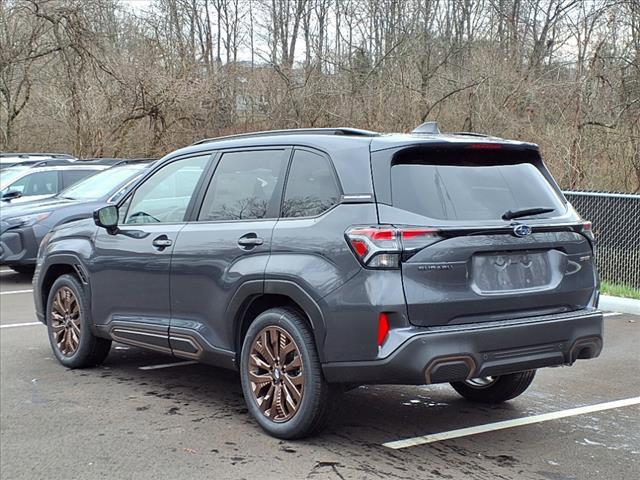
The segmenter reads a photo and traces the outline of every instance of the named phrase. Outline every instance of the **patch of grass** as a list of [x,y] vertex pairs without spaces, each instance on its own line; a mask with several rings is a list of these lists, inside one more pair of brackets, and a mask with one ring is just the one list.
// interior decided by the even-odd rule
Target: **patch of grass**
[[621,284],[617,284],[606,282],[601,282],[601,291],[603,294],[621,297],[636,299],[640,300],[640,290],[634,288],[627,285]]

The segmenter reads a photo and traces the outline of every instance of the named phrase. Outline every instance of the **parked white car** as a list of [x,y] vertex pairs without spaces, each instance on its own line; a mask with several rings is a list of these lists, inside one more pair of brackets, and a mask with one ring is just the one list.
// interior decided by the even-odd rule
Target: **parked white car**
[[77,160],[73,155],[54,153],[0,153],[0,170],[21,165],[25,166],[32,165],[49,160],[57,160],[69,163]]
[[12,204],[42,199],[50,197],[81,180],[98,172],[107,169],[110,165],[97,165],[66,162],[58,165],[58,161],[44,161],[31,166],[14,166],[0,170],[0,208],[10,202]]

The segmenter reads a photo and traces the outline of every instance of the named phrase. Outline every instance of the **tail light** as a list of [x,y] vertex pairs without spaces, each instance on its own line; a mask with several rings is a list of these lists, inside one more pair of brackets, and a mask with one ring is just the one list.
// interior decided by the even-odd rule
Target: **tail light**
[[595,237],[592,230],[592,222],[588,221],[584,221],[582,224],[582,233],[588,238],[592,241],[594,241]]
[[355,226],[348,229],[345,233],[346,238],[358,260],[365,266],[369,268],[390,269],[398,268],[402,259],[407,258],[417,251],[433,243],[439,239],[438,230],[433,228],[417,227],[396,227],[381,225],[375,226]]

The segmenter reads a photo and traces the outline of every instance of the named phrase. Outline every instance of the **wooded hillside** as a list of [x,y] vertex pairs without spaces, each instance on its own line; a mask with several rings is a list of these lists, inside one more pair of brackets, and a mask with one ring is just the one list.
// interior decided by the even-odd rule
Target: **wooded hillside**
[[564,188],[640,191],[640,0],[154,0],[136,3],[113,0],[0,0],[0,150],[62,151],[81,156],[159,156],[201,138],[251,130],[296,127],[349,126],[384,131],[409,131],[424,120],[437,120],[444,131],[473,131],[536,142],[541,146],[545,159]]

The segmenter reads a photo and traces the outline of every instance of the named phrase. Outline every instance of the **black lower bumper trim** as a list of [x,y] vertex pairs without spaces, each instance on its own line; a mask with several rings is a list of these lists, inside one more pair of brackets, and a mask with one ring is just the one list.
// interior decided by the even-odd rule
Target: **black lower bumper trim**
[[484,328],[473,327],[467,330],[456,328],[451,331],[443,330],[415,334],[386,358],[372,361],[327,363],[322,366],[326,379],[330,382],[360,384],[422,384],[458,381],[470,378],[501,375],[552,366],[569,365],[577,360],[597,357],[601,353],[603,317],[601,311],[589,310],[547,319],[537,318],[535,322],[521,322],[510,325],[506,324]]

